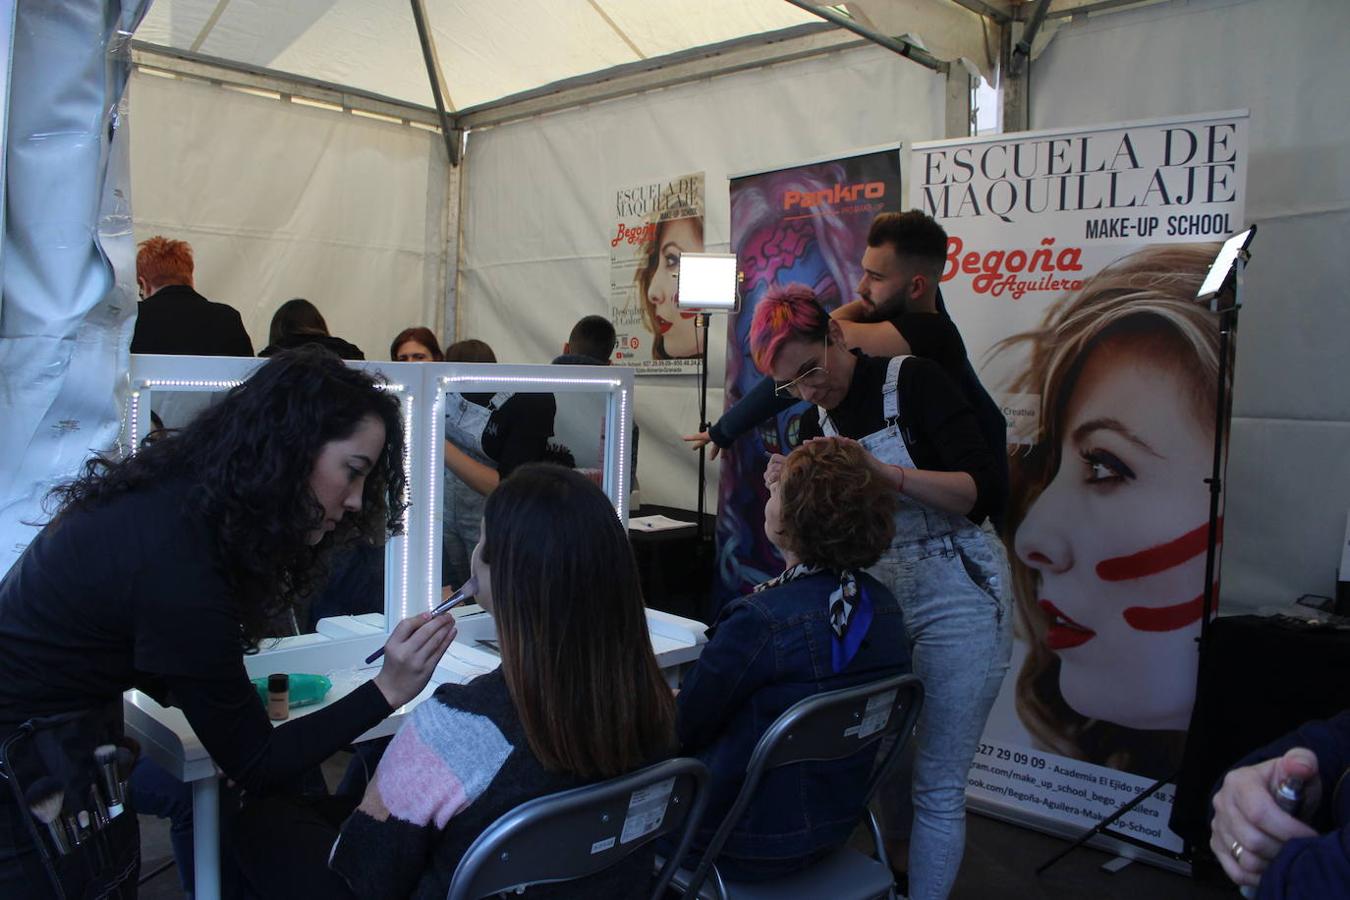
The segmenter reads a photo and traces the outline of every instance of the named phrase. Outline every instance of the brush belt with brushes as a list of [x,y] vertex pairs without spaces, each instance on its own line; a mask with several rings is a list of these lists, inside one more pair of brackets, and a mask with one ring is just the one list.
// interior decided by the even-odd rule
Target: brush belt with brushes
[[138,749],[123,733],[121,697],[115,701],[90,710],[32,719],[0,742],[0,790],[9,795],[5,807],[16,803],[14,820],[23,820],[25,828],[11,828],[11,839],[37,852],[25,856],[41,865],[29,881],[30,896],[64,900],[135,897],[139,864],[139,832],[135,814],[128,804],[127,787]]

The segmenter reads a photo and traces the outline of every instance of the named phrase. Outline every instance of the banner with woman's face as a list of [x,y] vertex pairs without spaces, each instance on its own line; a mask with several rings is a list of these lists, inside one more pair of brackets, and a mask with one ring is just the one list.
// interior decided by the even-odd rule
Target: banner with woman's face
[[[1218,318],[1195,296],[1222,240],[1244,227],[1247,114],[1239,113],[915,145],[912,155],[911,202],[943,223],[950,237],[941,291],[982,380],[1008,417],[1012,489],[1004,535],[1014,571],[1017,637],[1012,668],[991,717],[967,787],[971,802],[1043,827],[1090,826],[1179,765],[1194,696],[1203,601],[1218,374]],[[1167,827],[1171,790],[1165,788],[1118,824],[1119,831],[1164,849],[1180,850],[1180,840]]]
[[702,172],[616,189],[614,196],[615,229],[610,235],[610,301],[607,316],[616,327],[615,364],[635,367],[640,374],[695,374],[704,338],[695,314],[677,308],[680,261],[683,253],[704,251],[704,176]]

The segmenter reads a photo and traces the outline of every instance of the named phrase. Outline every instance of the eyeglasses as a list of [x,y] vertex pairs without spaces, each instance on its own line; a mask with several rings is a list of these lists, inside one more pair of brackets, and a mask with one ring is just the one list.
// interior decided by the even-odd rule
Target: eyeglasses
[[[828,373],[827,365],[822,364],[813,367],[804,372],[794,379],[784,383],[775,382],[774,389],[775,396],[780,397],[791,396],[800,397],[800,386],[820,386]],[[828,360],[828,338],[825,343],[823,360]]]

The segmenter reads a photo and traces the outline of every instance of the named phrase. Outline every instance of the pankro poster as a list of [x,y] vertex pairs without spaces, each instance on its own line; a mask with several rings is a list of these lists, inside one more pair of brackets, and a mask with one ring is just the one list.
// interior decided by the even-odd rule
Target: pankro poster
[[[861,262],[871,222],[878,213],[900,210],[900,161],[898,145],[731,178],[730,188],[731,240],[741,278],[741,309],[728,319],[724,408],[730,409],[764,377],[755,367],[749,351],[749,330],[758,301],[770,287],[798,282],[810,286],[827,310],[851,301],[862,276]],[[763,510],[768,496],[762,478],[769,454],[788,453],[799,444],[799,423],[807,404],[799,403],[740,438],[722,454],[717,531],[715,606],[744,593],[752,586],[782,572],[782,559],[764,535]]]
[[613,364],[633,366],[639,374],[696,374],[704,336],[693,313],[681,312],[677,307],[679,264],[683,252],[704,252],[704,173],[696,173],[619,188],[613,194],[614,227],[610,234],[610,318],[616,328],[617,340]]
[[[1012,488],[1005,532],[1013,574],[1016,636],[1012,664],[970,773],[967,793],[973,805],[1052,830],[1087,829],[1179,766],[1194,695],[1204,579],[1218,368],[1218,319],[1194,298],[1220,242],[1244,226],[1248,114],[1237,112],[915,145],[911,158],[911,202],[943,223],[950,237],[941,290],[980,377],[1008,417]],[[1173,792],[1166,786],[1114,826],[1122,834],[1166,851],[1180,851],[1182,841],[1166,827]]]

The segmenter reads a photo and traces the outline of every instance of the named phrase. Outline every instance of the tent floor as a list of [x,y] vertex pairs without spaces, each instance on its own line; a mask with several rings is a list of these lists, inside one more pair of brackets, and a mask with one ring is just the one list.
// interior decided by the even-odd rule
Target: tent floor
[[[968,816],[966,856],[951,900],[987,900],[1006,897],[1021,900],[1134,900],[1143,896],[1155,900],[1182,900],[1188,898],[1227,900],[1237,895],[1231,886],[1201,882],[1137,862],[1112,875],[1100,869],[1112,856],[1090,848],[1078,849],[1038,878],[1033,870],[1065,845],[1057,838],[974,814]],[[141,816],[143,873],[171,857],[167,820]],[[171,868],[140,888],[141,900],[178,900],[183,897],[176,868]],[[330,786],[335,785],[344,770],[347,754],[340,754],[323,766]]]

